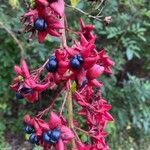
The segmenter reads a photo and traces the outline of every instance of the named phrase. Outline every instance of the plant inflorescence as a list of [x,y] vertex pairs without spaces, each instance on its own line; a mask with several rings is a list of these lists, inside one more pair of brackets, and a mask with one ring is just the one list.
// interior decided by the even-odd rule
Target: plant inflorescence
[[[96,36],[93,32],[95,26],[91,25],[86,25],[81,18],[80,21],[80,27],[79,31],[73,32],[78,37],[72,44],[72,46],[67,46],[65,30],[70,31],[70,30],[66,24],[66,17],[64,12],[65,4],[63,0],[55,0],[51,1],[45,0],[35,0],[35,5],[33,8],[29,8],[28,12],[21,16],[21,21],[25,26],[25,32],[30,32],[29,40],[31,41],[36,34],[40,43],[44,42],[47,35],[51,35],[60,39],[60,47],[54,50],[51,55],[40,68],[30,71],[24,58],[21,59],[21,66],[15,66],[14,69],[16,75],[10,88],[16,92],[16,98],[21,99],[25,98],[29,103],[35,103],[39,98],[40,93],[49,89],[56,89],[60,84],[64,84],[61,91],[53,101],[50,106],[32,117],[28,114],[24,116],[24,129],[25,133],[30,134],[29,140],[32,144],[36,144],[42,146],[46,150],[53,148],[60,150],[64,150],[71,141],[72,149],[85,150],[108,150],[109,147],[105,141],[107,134],[105,130],[108,121],[112,121],[113,120],[112,116],[107,112],[112,108],[102,96],[100,89],[104,84],[96,79],[103,74],[112,74],[111,67],[115,64],[106,53],[105,49],[97,50],[95,44]],[[88,126],[86,130],[80,128],[80,122],[79,122],[73,118],[73,105],[79,105],[80,109],[77,115],[84,117]],[[57,99],[62,92],[66,93],[59,112],[54,112],[53,108]],[[78,131],[80,131],[87,135],[90,139],[90,143],[83,143],[78,135]],[[65,104],[67,105],[68,119],[65,119],[65,115],[63,113],[65,108]],[[49,112],[49,119],[45,119],[43,116]],[[41,79],[41,73],[45,73],[43,78]],[[75,87],[73,91],[72,87],[73,83]]]

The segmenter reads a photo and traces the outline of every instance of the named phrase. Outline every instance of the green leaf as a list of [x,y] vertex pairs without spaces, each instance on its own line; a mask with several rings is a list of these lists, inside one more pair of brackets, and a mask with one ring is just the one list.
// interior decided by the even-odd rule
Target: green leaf
[[6,128],[5,124],[2,122],[0,122],[0,131],[4,131]]
[[18,0],[9,0],[9,4],[14,8],[12,9],[16,8],[20,8],[19,7],[20,4]]
[[130,60],[133,58],[133,51],[131,49],[127,48],[126,55],[129,61]]
[[71,5],[74,7],[76,7],[79,1],[80,0],[69,0],[71,1]]
[[25,134],[25,139],[28,140],[30,136],[29,134]]
[[81,137],[82,142],[87,142],[88,140],[88,139],[87,135],[83,134]]

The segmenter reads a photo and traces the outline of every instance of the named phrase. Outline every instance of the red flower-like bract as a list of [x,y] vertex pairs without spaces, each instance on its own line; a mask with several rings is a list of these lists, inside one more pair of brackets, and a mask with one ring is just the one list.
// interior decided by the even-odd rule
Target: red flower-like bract
[[[65,145],[69,142],[74,138],[74,134],[73,133],[70,129],[70,128],[66,126],[61,119],[56,113],[52,112],[51,111],[50,117],[48,123],[43,120],[36,117],[32,118],[28,115],[25,115],[24,119],[24,123],[33,127],[35,131],[35,133],[39,141],[39,144],[46,150],[51,149],[49,148],[53,146],[57,149],[55,150],[63,150],[65,149]],[[53,130],[55,129],[59,130],[61,135],[59,141],[54,145],[50,145],[52,144],[46,143],[43,139],[43,135],[44,133],[50,131],[48,130]]]
[[[80,115],[85,117],[86,119],[86,121],[89,126],[89,130],[88,132],[93,139],[93,144],[88,146],[89,148],[86,149],[93,150],[95,147],[95,150],[97,149],[102,150],[107,150],[109,149],[107,144],[105,142],[105,138],[107,135],[106,131],[105,133],[105,128],[108,121],[113,121],[113,119],[111,115],[107,112],[111,109],[111,105],[107,104],[106,100],[103,99],[100,92],[95,93],[93,89],[92,88],[87,86],[88,87],[86,87],[80,91],[76,91],[74,95],[74,98],[81,107],[82,105],[82,109],[77,113]],[[80,143],[78,143],[79,149],[84,150],[85,148],[83,147],[87,147]]]
[[[81,108],[77,114],[85,118],[88,126],[88,131],[85,132],[91,137],[90,143],[86,144],[79,140],[79,137],[76,138],[76,142],[77,150],[108,150],[109,148],[105,141],[105,137],[107,136],[105,129],[108,122],[113,120],[112,116],[107,112],[111,109],[111,105],[108,104],[106,100],[102,97],[100,89],[103,85],[102,82],[97,80],[101,75],[106,73],[111,74],[112,72],[111,67],[114,66],[114,62],[108,56],[105,49],[97,50],[95,44],[96,37],[93,32],[94,26],[85,24],[81,18],[80,21],[80,29],[77,33],[79,37],[79,40],[75,40],[73,45],[71,47],[65,46],[55,49],[51,57],[45,62],[43,66],[38,69],[33,71],[30,73],[25,60],[21,60],[21,66],[15,66],[14,70],[17,75],[14,79],[11,88],[17,93],[18,93],[32,103],[38,100],[38,94],[47,89],[53,89],[57,87],[61,82],[64,86],[67,93],[70,90],[72,90],[70,86],[70,81],[75,81],[76,85],[76,90],[71,92],[74,94],[72,94],[73,99]],[[39,42],[43,42],[48,34],[59,37],[61,34],[60,29],[64,29],[64,23],[62,23],[62,19],[64,16],[64,0],[35,0],[35,5],[34,9],[29,9],[29,11],[22,16],[22,22],[25,23],[25,32],[32,32],[31,38],[36,31],[38,34],[38,38]],[[59,116],[50,109],[48,110],[51,111],[49,120],[50,121],[46,122],[40,117],[44,114],[32,118],[28,115],[25,116],[24,119],[25,124],[32,126],[34,129],[40,145],[46,150],[47,150],[53,147],[57,150],[63,150],[67,148],[67,143],[69,142],[76,136],[68,126],[67,121],[63,117],[61,111]],[[46,143],[43,139],[43,135],[44,133],[54,129],[58,129],[61,134],[60,139],[54,144],[50,144]],[[40,81],[40,75],[43,70],[47,70],[49,72]],[[76,121],[74,121],[74,126],[76,127],[80,124]],[[42,19],[42,21],[35,24],[38,19]]]
[[[64,1],[62,0],[54,0],[50,1],[46,0],[36,0],[35,3],[35,8],[33,9],[29,9],[29,11],[22,16],[21,19],[22,21],[25,25],[25,32],[30,32],[32,33],[29,38],[29,39],[33,39],[32,38],[36,32],[37,31],[38,33],[38,39],[40,43],[43,43],[48,33],[49,34],[53,36],[59,37],[60,36],[59,29],[63,29],[64,27],[64,26],[61,20],[61,16],[62,18],[64,14]],[[42,30],[36,30],[35,26],[34,28],[34,23],[35,23],[37,19],[43,19],[46,24],[46,26],[45,29]],[[45,24],[43,24],[43,28],[45,25]]]
[[[11,86],[12,90],[13,90],[20,93],[20,94],[30,102],[32,103],[38,100],[38,97],[39,93],[47,89],[49,85],[49,82],[48,82],[44,84],[39,83],[37,79],[35,81],[34,76],[30,75],[27,65],[24,59],[23,61],[22,59],[21,63],[21,67],[17,66],[14,67],[14,70],[17,76],[18,77],[14,78],[13,84]],[[29,91],[31,92],[27,92],[27,90]]]

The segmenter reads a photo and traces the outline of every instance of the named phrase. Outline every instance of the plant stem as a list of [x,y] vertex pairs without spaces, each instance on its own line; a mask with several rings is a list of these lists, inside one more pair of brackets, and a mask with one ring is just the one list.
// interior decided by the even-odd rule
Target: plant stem
[[[71,90],[68,90],[67,101],[66,99],[67,103],[67,107],[68,115],[68,119],[69,127],[73,130],[74,130],[73,117],[73,108],[72,97]],[[72,142],[72,147],[73,149],[76,148],[75,139],[73,139]],[[69,80],[69,85],[71,88],[71,84]]]
[[65,24],[65,17],[66,16],[62,17],[62,24],[64,25],[64,29],[61,29],[60,31],[62,36],[61,37],[62,42],[61,43],[61,47],[64,48],[67,46],[66,38],[65,27],[66,29]]
[[0,27],[2,27],[13,39],[19,48],[21,55],[20,53],[22,59],[23,57],[24,59],[24,49],[22,44],[17,38],[12,30],[6,27],[3,23],[3,22],[0,21]]
[[83,134],[87,134],[85,135],[95,138],[95,136],[90,134],[90,133],[80,128],[76,127],[74,127],[75,129],[83,133]]
[[[69,127],[73,130],[74,129],[73,118],[73,109],[72,98],[71,89],[70,91],[71,83],[69,79],[68,83],[69,81],[69,90],[67,92],[66,97],[67,107],[68,115],[68,119]],[[65,28],[61,30],[62,38],[62,40],[61,47],[64,48],[67,46],[66,37],[65,29],[67,28]],[[72,142],[72,149],[76,148],[75,139],[73,139]],[[62,19],[62,21],[64,25],[65,26],[66,26],[65,21],[65,15]]]
[[63,110],[67,99],[68,93],[66,92],[62,106],[60,112],[60,116],[62,116]]
[[85,15],[90,18],[92,18],[99,21],[103,21],[102,20],[101,18],[104,16],[93,16],[86,12],[80,9],[67,4],[66,3],[66,7],[71,8]]
[[[68,120],[70,128],[74,128],[73,121],[73,112],[72,99],[71,92],[69,89],[67,97],[67,102],[68,116]],[[70,80],[69,83],[70,85]]]
[[80,128],[76,127],[75,128],[75,129],[80,131],[87,135],[88,135],[90,134],[86,131]]
[[47,108],[40,112],[39,113],[36,117],[41,118],[42,118],[43,115],[48,112],[52,109],[57,99],[64,89],[64,87],[56,96],[53,101],[48,108]]

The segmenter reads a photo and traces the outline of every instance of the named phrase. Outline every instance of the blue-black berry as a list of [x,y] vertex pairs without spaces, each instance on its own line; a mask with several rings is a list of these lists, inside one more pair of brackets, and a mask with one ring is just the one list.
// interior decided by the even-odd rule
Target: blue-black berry
[[45,143],[53,144],[57,143],[60,138],[61,134],[60,130],[56,129],[52,130],[51,130],[43,134],[43,141],[47,142]]
[[16,99],[23,99],[24,98],[21,94],[17,92],[16,95]]
[[34,133],[32,134],[31,134],[29,138],[29,142],[33,144],[38,144],[39,142],[39,141],[35,133]]
[[30,94],[34,91],[30,88],[24,87],[20,89],[20,92],[24,94]]
[[47,142],[45,143],[50,143],[50,137],[47,132],[43,134],[43,141]]
[[83,59],[81,55],[76,55],[76,57],[81,64],[82,64],[84,60]]
[[52,139],[51,136],[51,131],[49,131],[43,134],[43,141],[50,144],[54,144],[58,141]]
[[29,125],[27,125],[24,127],[24,131],[28,134],[34,133],[34,128]]
[[85,79],[82,84],[81,87],[82,89],[87,83],[88,85],[88,79]]
[[52,60],[56,60],[56,57],[54,56],[50,56],[49,61]]
[[52,131],[50,130],[47,132],[48,136],[51,136]]
[[70,64],[71,68],[74,69],[80,69],[81,65],[80,61],[75,57],[71,59]]
[[46,64],[46,68],[48,72],[53,72],[53,73],[57,71],[58,67],[58,63],[55,57],[56,56],[51,56],[49,59],[48,63]]
[[46,22],[43,18],[37,18],[39,19],[35,20],[34,24],[34,28],[39,31],[45,31],[48,26]]
[[50,134],[51,140],[52,140],[57,142],[60,138],[61,134],[60,130],[56,129],[54,129],[53,131],[52,129],[51,136]]

